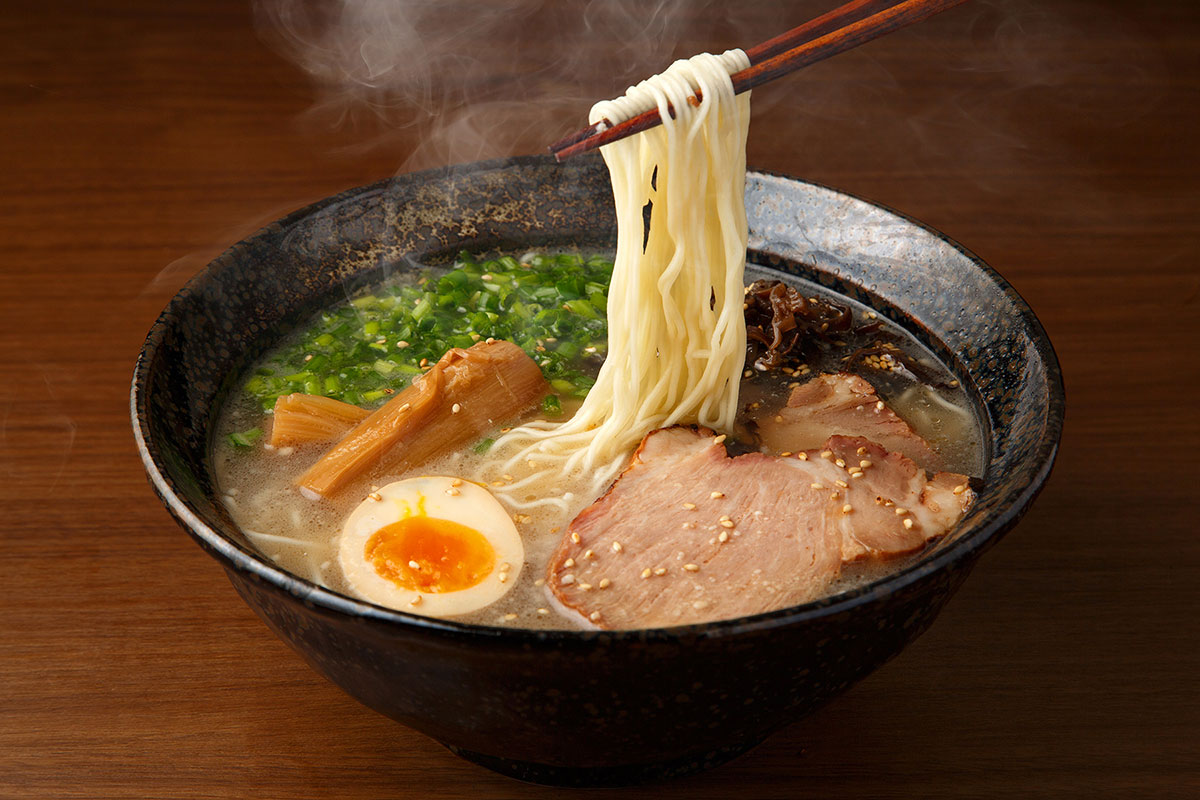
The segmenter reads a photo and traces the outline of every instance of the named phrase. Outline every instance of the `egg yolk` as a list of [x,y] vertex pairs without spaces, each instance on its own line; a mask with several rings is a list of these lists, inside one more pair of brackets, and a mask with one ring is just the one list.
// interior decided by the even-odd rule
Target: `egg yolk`
[[369,538],[364,549],[364,556],[378,574],[404,589],[429,593],[443,593],[463,590],[478,584],[493,571],[496,557],[492,544],[479,531],[452,521],[421,516],[412,516],[383,527]]

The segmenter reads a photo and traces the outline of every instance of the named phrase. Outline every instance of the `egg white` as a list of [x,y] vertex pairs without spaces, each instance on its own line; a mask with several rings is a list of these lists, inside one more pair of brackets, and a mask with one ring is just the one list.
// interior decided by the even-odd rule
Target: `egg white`
[[[499,600],[515,585],[524,562],[524,547],[515,525],[505,510],[486,488],[474,483],[449,477],[426,476],[394,482],[376,490],[377,500],[370,496],[352,512],[344,524],[338,551],[339,563],[350,587],[363,598],[381,605],[417,614],[436,617],[451,617],[477,611]],[[428,592],[406,589],[378,574],[365,555],[366,543],[380,529],[404,519],[418,516],[451,521],[479,532],[494,547],[496,567],[477,585],[453,592]]]

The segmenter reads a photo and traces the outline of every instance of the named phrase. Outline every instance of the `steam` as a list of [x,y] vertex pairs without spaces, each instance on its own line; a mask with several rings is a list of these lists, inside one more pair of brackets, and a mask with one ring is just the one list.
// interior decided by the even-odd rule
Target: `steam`
[[[806,0],[780,4],[771,11],[722,0],[255,0],[255,20],[262,38],[313,78],[318,98],[305,119],[311,125],[350,130],[357,149],[402,143],[397,171],[537,152],[566,132],[583,126],[589,106],[666,67],[677,58],[757,43],[830,8],[833,0]],[[755,91],[754,116],[784,118],[783,141],[760,142],[751,130],[750,163],[819,177],[822,163],[859,159],[882,170],[941,165],[961,154],[946,151],[947,140],[969,152],[1010,159],[1013,169],[1030,169],[1080,156],[1072,143],[1057,141],[1052,121],[1024,118],[1022,99],[1031,92],[1050,93],[1061,101],[1062,118],[1101,128],[1126,125],[1151,111],[1162,97],[1141,89],[1165,68],[1130,30],[1127,48],[1088,48],[1092,32],[1105,30],[1108,43],[1127,23],[1119,12],[1067,1],[1050,9],[1034,0],[977,0],[927,23],[898,33],[893,41],[869,45]],[[901,115],[881,120],[872,110],[892,107],[913,81],[938,82],[934,92]],[[911,48],[944,48],[938,74],[911,75],[902,55]],[[879,138],[855,134],[882,124],[897,133],[880,147]],[[1128,86],[1125,103],[1113,108],[1111,87]],[[858,140],[873,142],[867,152],[854,152]],[[1098,87],[1092,95],[1077,89],[1088,84]],[[555,35],[532,38],[535,28]]]
[[[698,50],[736,46],[736,32],[727,25],[733,6],[709,0],[393,0],[255,0],[255,19],[261,37],[312,77],[319,96],[306,118],[313,125],[352,129],[359,147],[369,148],[402,138],[412,143],[400,171],[487,158],[539,152],[565,132],[584,126],[591,103],[622,93],[627,86]],[[538,17],[538,29],[558,32],[552,37],[529,37],[532,18]],[[716,15],[696,14],[711,7]]]
[[72,403],[69,398],[78,396],[77,380],[69,370],[25,356],[17,359],[24,362],[22,372],[30,377],[20,387],[6,386],[0,389],[0,496],[15,503],[35,498],[54,497],[53,491],[61,482],[76,437],[77,423],[67,412]]

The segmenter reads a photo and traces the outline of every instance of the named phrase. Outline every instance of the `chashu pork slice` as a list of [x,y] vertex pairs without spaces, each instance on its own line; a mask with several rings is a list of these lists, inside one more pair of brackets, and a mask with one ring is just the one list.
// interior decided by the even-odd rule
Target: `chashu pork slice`
[[547,568],[547,585],[559,604],[602,629],[628,629],[680,625],[744,616],[803,603],[826,594],[845,563],[864,558],[882,559],[918,550],[956,523],[974,498],[965,476],[942,472],[930,480],[910,459],[857,437],[832,436],[822,448],[785,458],[756,453],[729,458],[719,436],[678,426],[649,433],[609,493],[575,517]]
[[759,421],[758,426],[762,444],[774,453],[795,452],[818,447],[831,435],[862,436],[881,445],[889,451],[901,453],[924,467],[932,469],[938,465],[937,457],[926,442],[907,423],[880,400],[873,385],[859,376],[846,373],[820,375],[792,390],[784,409]]

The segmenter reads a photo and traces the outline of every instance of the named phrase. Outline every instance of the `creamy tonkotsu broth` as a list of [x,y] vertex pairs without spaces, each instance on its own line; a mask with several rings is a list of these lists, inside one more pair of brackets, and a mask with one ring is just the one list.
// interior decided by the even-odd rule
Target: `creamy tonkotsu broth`
[[[418,475],[443,475],[481,482],[500,498],[511,497],[538,504],[511,511],[525,547],[525,565],[517,582],[503,598],[485,609],[455,618],[462,622],[526,628],[575,628],[579,623],[555,609],[543,585],[546,562],[572,519],[596,499],[592,476],[583,473],[547,475],[520,462],[505,467],[516,448],[476,453],[471,445],[403,474],[384,472],[365,478],[334,498],[317,501],[304,498],[293,482],[328,448],[327,444],[269,450],[259,441],[249,449],[231,444],[229,434],[270,425],[257,398],[239,393],[223,409],[214,446],[213,465],[223,504],[252,543],[282,568],[334,590],[356,596],[343,577],[336,554],[343,523],[375,486]],[[936,449],[945,469],[979,477],[983,455],[978,425],[966,395],[943,365],[901,328],[886,321],[882,325],[892,340],[900,342],[906,354],[926,366],[943,386],[938,390],[891,372],[862,368],[857,371],[879,388],[880,395]],[[809,373],[742,373],[740,424],[774,412],[785,402],[790,387],[823,370],[837,370],[840,359],[859,344],[851,340],[811,364]],[[851,590],[912,563],[920,554],[881,564],[851,565],[832,588],[832,593]],[[793,279],[792,283],[807,294],[825,296],[851,307],[858,321],[880,321],[869,308],[832,294],[815,284]],[[247,371],[248,378],[275,363],[278,355],[294,347],[300,334],[288,338]],[[747,278],[778,275],[750,265]],[[564,416],[574,412],[579,399],[564,400]]]

